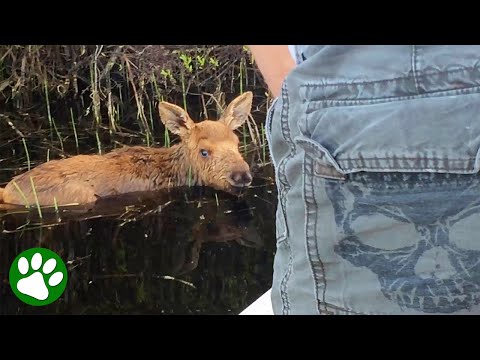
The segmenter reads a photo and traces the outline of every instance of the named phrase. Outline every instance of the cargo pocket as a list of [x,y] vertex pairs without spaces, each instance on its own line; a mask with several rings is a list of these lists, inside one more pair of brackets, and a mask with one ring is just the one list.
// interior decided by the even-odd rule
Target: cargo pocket
[[377,314],[406,313],[466,313],[478,308],[480,301],[480,190],[479,176],[480,122],[477,117],[480,112],[480,94],[474,89],[402,98],[344,101],[327,101],[314,99],[310,88],[304,95],[304,113],[299,122],[300,135],[294,141],[304,152],[303,171],[303,188],[306,211],[306,246],[317,289],[319,311]]

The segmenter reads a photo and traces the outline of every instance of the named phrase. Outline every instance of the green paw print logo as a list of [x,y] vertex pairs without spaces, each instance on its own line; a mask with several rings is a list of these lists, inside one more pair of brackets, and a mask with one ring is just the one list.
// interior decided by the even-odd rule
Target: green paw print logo
[[53,251],[43,248],[31,248],[18,255],[10,267],[9,279],[12,290],[20,300],[29,305],[38,306],[48,305],[58,299],[63,293],[65,289],[67,281],[67,269],[62,259]]

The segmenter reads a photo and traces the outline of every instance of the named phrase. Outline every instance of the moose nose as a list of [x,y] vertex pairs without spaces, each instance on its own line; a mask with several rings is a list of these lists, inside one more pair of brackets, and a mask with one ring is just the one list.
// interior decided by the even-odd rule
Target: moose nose
[[230,174],[230,175],[229,179],[228,179],[231,185],[239,187],[251,185],[250,184],[252,181],[252,176],[249,171],[235,171]]

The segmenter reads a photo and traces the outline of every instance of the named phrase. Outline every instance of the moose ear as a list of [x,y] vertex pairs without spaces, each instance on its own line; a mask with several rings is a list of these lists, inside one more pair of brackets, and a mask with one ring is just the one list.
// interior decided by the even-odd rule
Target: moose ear
[[253,96],[252,92],[246,92],[239,96],[232,101],[227,108],[223,114],[220,120],[222,122],[233,130],[234,130],[241,126],[247,119],[251,111]]
[[180,136],[184,136],[195,124],[191,119],[186,111],[180,107],[176,105],[166,102],[160,102],[159,107],[160,118],[168,130],[175,134]]

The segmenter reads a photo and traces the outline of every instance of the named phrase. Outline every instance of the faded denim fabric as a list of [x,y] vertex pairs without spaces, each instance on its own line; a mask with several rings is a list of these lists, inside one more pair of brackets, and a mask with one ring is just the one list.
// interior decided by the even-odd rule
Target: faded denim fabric
[[275,256],[272,301],[275,314],[480,314],[480,146],[480,46],[399,45],[395,46],[308,46],[297,47],[301,62],[285,79],[281,94],[270,108],[267,120],[267,132],[279,191],[277,213],[277,251]]

